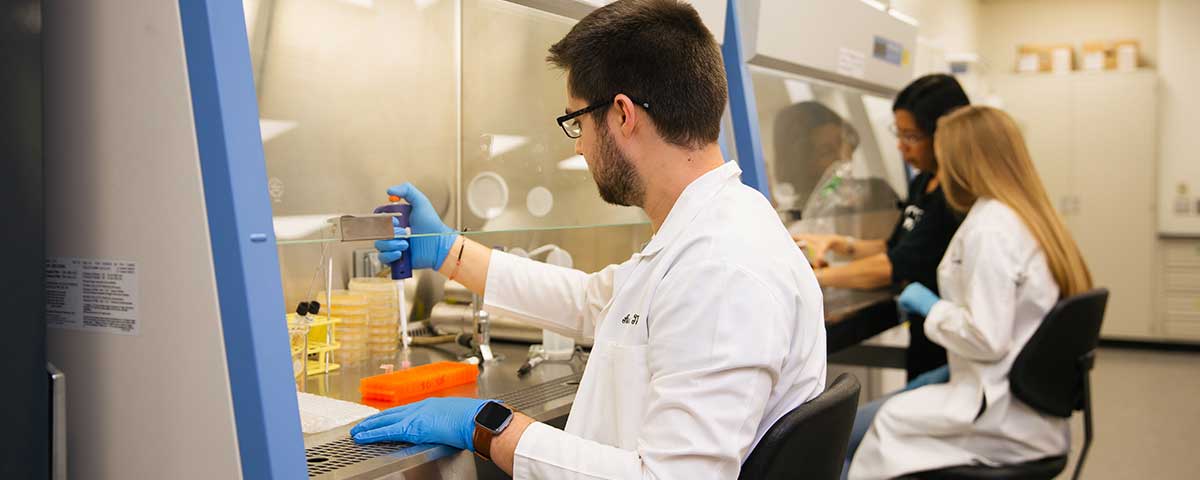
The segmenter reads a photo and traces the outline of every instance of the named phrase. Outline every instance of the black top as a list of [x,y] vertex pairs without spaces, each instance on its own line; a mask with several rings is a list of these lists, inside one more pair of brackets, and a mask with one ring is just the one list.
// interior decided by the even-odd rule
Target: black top
[[930,192],[926,192],[927,185],[935,176],[931,173],[921,173],[910,182],[908,200],[902,205],[902,215],[887,242],[887,255],[892,265],[892,276],[893,284],[900,287],[909,282],[920,282],[935,293],[939,292],[937,282],[937,267],[962,219],[948,206],[940,186]]
[[[927,184],[935,177],[933,173],[921,173],[910,182],[908,199],[901,207],[902,215],[887,242],[887,255],[892,265],[892,278],[894,287],[901,288],[908,282],[918,282],[938,294],[937,268],[962,219],[948,206],[940,186],[926,193]],[[946,354],[944,349],[928,340],[924,334],[924,318],[909,314],[910,330],[910,343],[906,355],[906,371],[910,381],[920,374],[946,364]]]

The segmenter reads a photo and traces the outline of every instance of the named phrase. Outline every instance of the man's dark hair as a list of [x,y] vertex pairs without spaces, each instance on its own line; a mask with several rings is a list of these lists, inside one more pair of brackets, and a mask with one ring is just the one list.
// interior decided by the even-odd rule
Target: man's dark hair
[[[572,95],[591,104],[611,99],[619,93],[650,105],[648,112],[659,132],[667,142],[686,148],[695,148],[717,141],[727,96],[727,85],[719,46],[693,6],[676,0],[620,0],[596,10],[584,18],[561,40],[550,47],[547,61],[568,72],[568,88]],[[600,122],[607,109],[598,109],[593,116]]]
[[935,134],[938,119],[944,115],[960,107],[970,104],[968,97],[960,85],[954,77],[943,74],[931,74],[916,79],[901,91],[894,102],[893,111],[900,110],[906,110],[913,115],[919,128],[927,135],[931,137]]

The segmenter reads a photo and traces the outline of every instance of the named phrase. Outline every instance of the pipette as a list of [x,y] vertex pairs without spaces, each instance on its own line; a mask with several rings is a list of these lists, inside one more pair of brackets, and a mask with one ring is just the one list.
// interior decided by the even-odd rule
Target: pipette
[[[400,197],[392,195],[389,198],[390,203],[375,208],[372,215],[357,216],[345,215],[329,220],[335,225],[335,232],[339,240],[343,242],[373,240],[384,240],[396,238],[398,227],[401,235],[407,236],[411,235],[409,218],[412,211],[412,205],[402,202]],[[407,349],[411,343],[411,336],[408,331],[408,314],[406,310],[405,292],[401,281],[412,277],[412,264],[409,252],[405,252],[400,259],[390,263],[391,279],[396,281],[396,285],[401,335],[403,347]]]
[[[391,271],[391,279],[395,280],[396,284],[400,325],[400,331],[403,349],[407,351],[410,346],[411,342],[408,326],[408,313],[406,309],[405,292],[402,280],[412,277],[412,264],[410,252],[404,252],[399,260],[390,263]],[[388,197],[391,203],[373,209],[375,214],[390,214],[394,216],[394,224],[403,230],[406,235],[411,234],[409,218],[413,207],[409,204],[399,202],[402,198],[392,195]]]
[[[401,198],[393,195],[388,197],[391,203],[374,208],[373,214],[390,214],[394,217],[393,224],[403,230],[405,235],[411,234],[409,219],[412,209],[411,205],[404,203],[400,203]],[[391,263],[391,278],[394,280],[401,280],[411,278],[412,274],[412,267],[411,256],[405,252],[400,259]]]

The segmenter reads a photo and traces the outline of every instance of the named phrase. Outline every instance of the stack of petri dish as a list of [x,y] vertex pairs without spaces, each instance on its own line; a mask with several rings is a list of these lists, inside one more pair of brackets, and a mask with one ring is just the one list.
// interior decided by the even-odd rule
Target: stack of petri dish
[[367,299],[370,318],[367,331],[367,342],[370,353],[376,355],[393,354],[398,351],[399,337],[398,291],[396,282],[386,278],[359,277],[351,279],[349,286],[351,291],[364,295]]
[[[341,345],[335,356],[336,361],[348,363],[352,363],[365,360],[369,354],[367,346],[369,317],[369,305],[367,296],[361,293],[344,290],[333,290],[331,298],[331,304],[329,308],[330,315],[341,320],[335,327],[336,337],[335,341]],[[325,293],[321,292],[318,298],[322,300],[327,298]]]

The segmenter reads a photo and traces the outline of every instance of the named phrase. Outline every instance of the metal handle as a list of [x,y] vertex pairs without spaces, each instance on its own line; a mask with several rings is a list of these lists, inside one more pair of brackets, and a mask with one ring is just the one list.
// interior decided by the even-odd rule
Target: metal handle
[[50,431],[51,443],[51,478],[55,480],[67,480],[67,445],[66,422],[66,397],[65,374],[47,361],[47,371],[50,379],[51,419]]

